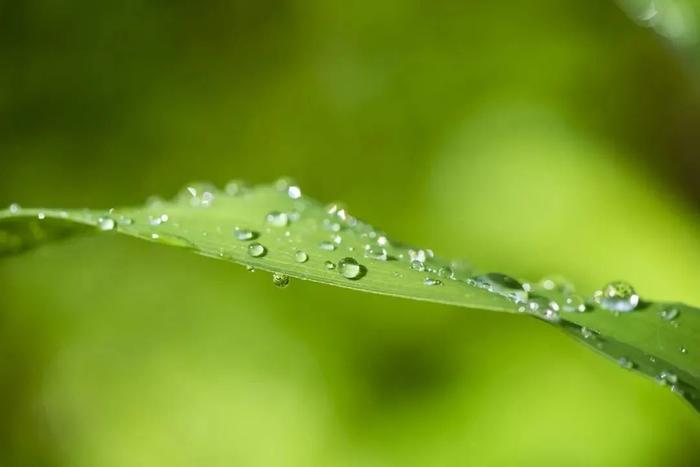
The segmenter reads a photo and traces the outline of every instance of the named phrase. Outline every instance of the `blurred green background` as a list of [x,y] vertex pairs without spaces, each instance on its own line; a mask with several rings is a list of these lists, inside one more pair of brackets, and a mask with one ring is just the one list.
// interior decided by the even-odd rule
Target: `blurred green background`
[[[673,0],[464,2],[403,0],[327,1],[117,1],[1,0],[0,9],[0,205],[102,207],[142,203],[150,194],[171,195],[190,179],[267,181],[290,175],[314,198],[346,201],[353,213],[401,239],[434,248],[439,255],[467,258],[478,267],[533,278],[560,272],[587,292],[611,279],[626,278],[646,297],[700,303],[700,49],[697,45],[700,2]],[[431,465],[536,466],[700,466],[700,417],[670,392],[597,356],[554,329],[530,319],[367,295],[299,281],[283,291],[273,287],[267,274],[128,239],[95,237],[71,240],[0,261],[0,466],[414,466]]]

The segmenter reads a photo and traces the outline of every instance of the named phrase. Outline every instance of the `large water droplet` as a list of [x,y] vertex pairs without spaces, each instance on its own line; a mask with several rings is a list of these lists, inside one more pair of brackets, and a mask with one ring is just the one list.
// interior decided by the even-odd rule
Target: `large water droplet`
[[116,222],[110,217],[106,216],[104,217],[100,217],[97,222],[99,230],[104,231],[110,231],[115,229],[116,227]]
[[288,286],[290,281],[289,276],[279,273],[273,273],[272,276],[273,284],[277,287],[283,288]]
[[362,272],[362,267],[354,258],[346,257],[341,259],[338,263],[338,272],[344,277],[348,279],[357,279],[361,276]]
[[262,244],[255,242],[248,245],[248,254],[253,257],[261,257],[265,255],[266,253],[266,249]]
[[270,225],[276,227],[286,227],[289,221],[288,216],[285,212],[273,211],[266,215],[266,222]]
[[639,296],[631,285],[623,281],[615,281],[606,285],[602,290],[598,291],[594,294],[594,300],[601,305],[601,307],[609,311],[624,312],[629,312],[634,310],[638,305],[640,300]]
[[234,236],[237,240],[242,241],[254,240],[258,236],[257,232],[244,228],[236,227],[234,230]]
[[295,252],[295,261],[299,263],[305,263],[309,258],[307,253],[303,251],[300,250]]
[[490,273],[483,275],[474,277],[467,280],[467,284],[481,288],[505,297],[518,303],[526,301],[528,297],[528,293],[523,289],[523,285],[515,279],[504,274],[498,273]]

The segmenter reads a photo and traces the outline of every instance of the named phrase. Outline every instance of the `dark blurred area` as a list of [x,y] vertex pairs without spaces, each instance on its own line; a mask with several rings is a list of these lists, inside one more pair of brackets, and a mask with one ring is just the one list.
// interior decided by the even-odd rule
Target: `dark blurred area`
[[[700,42],[700,3],[694,0],[538,1],[484,2],[385,0],[342,2],[316,1],[0,1],[0,205],[98,207],[139,204],[152,195],[172,196],[188,180],[268,182],[284,175],[293,177],[315,199],[347,201],[354,213],[401,239],[434,247],[442,256],[462,256],[480,267],[536,278],[559,272],[588,291],[610,279],[627,278],[646,296],[700,304]],[[699,466],[700,419],[678,397],[604,360],[541,323],[517,317],[376,297],[300,282],[281,292],[262,274],[250,274],[235,266],[122,239],[85,237],[0,261],[0,466],[249,465],[442,465]]]

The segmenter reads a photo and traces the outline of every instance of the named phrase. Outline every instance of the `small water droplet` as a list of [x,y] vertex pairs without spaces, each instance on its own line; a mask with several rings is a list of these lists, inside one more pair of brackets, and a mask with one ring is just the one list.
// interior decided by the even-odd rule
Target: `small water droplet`
[[365,249],[365,257],[376,260],[382,261],[386,261],[388,258],[388,254],[386,249],[380,246],[367,245]]
[[417,271],[422,272],[425,270],[425,266],[423,262],[418,260],[412,260],[410,263],[410,268],[413,270]]
[[324,266],[329,270],[334,270],[336,267],[336,265],[332,262],[328,260],[327,260],[325,261],[324,262]]
[[437,286],[442,285],[442,281],[439,280],[434,278],[428,277],[426,277],[423,282],[425,286]]
[[309,258],[307,253],[303,251],[299,250],[295,252],[295,261],[299,263],[305,263]]
[[253,266],[247,265],[246,266],[246,271],[250,272],[252,272],[250,273],[255,272],[255,268]]
[[258,236],[257,232],[244,228],[236,227],[234,230],[234,236],[237,240],[242,241],[254,240]]
[[361,276],[362,272],[362,267],[354,258],[346,257],[341,259],[338,263],[338,272],[344,277],[348,279],[357,279]]
[[422,263],[425,263],[427,259],[428,254],[427,254],[426,250],[420,249],[415,250],[413,249],[409,249],[408,252],[409,259],[412,263],[414,261],[418,261]]
[[37,218],[40,220],[44,220],[46,217],[45,213],[44,212],[40,212],[37,214]]
[[632,361],[625,357],[620,357],[617,361],[619,365],[623,368],[628,369],[634,369],[636,365]]
[[9,209],[10,213],[15,214],[16,214],[21,210],[21,206],[17,203],[13,203],[9,205]]
[[255,242],[248,245],[248,254],[253,257],[261,257],[265,255],[266,253],[266,249],[262,244]]
[[686,347],[682,346],[679,349],[679,351],[683,354],[687,354],[688,351]]
[[134,221],[132,218],[124,216],[120,216],[119,220],[119,224],[124,225],[131,225],[135,222]]
[[333,251],[336,249],[336,245],[333,242],[329,241],[322,241],[319,245],[319,246],[322,250],[329,251]]
[[266,215],[266,222],[270,225],[276,227],[286,227],[289,221],[288,216],[285,212],[273,211]]
[[594,295],[594,300],[601,305],[601,307],[609,311],[620,312],[632,312],[638,305],[640,300],[639,296],[631,285],[623,281],[615,281],[608,284],[601,290],[597,291]]
[[99,230],[104,231],[110,231],[115,229],[116,227],[116,222],[110,217],[106,216],[104,217],[100,217],[98,220],[98,226]]
[[586,327],[582,327],[580,330],[581,334],[584,339],[589,339],[595,336],[595,332],[590,329]]
[[290,281],[289,276],[279,273],[273,273],[272,276],[273,283],[276,287],[283,288],[287,287],[288,286]]
[[680,310],[675,306],[668,306],[661,310],[660,315],[662,319],[668,321],[672,321],[676,319],[680,314]]

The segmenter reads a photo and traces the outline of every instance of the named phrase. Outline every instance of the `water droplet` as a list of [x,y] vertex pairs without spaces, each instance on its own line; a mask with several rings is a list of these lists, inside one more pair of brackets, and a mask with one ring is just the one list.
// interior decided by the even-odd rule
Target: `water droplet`
[[688,351],[686,347],[682,346],[679,349],[679,351],[683,354],[687,354]]
[[631,285],[622,281],[616,281],[608,284],[601,290],[594,293],[594,300],[601,305],[601,307],[609,311],[624,312],[628,312],[632,311],[638,306],[640,298],[639,296]]
[[166,214],[161,214],[163,215],[152,217],[154,216],[149,216],[149,224],[153,226],[157,226],[168,221],[170,217]]
[[623,368],[628,369],[634,369],[636,365],[632,361],[625,357],[620,357],[617,361],[619,365]]
[[417,250],[411,249],[408,250],[409,259],[411,262],[416,261],[418,261],[422,263],[425,263],[428,255],[426,251],[427,250],[419,249]]
[[37,214],[37,218],[40,220],[44,220],[46,217],[45,213],[44,212],[40,212]]
[[528,297],[528,293],[524,290],[522,284],[512,277],[499,273],[490,273],[483,275],[466,280],[469,285],[475,286],[503,296],[518,303],[526,301]]
[[344,277],[350,279],[357,279],[361,276],[362,272],[362,267],[354,258],[346,257],[341,259],[338,263],[338,272]]
[[106,217],[100,217],[97,222],[99,230],[104,231],[110,231],[115,229],[116,227],[116,222],[110,217],[104,216]]
[[273,273],[272,276],[273,283],[276,287],[283,288],[287,287],[288,286],[290,281],[289,276],[279,273]]
[[300,250],[295,252],[295,261],[299,263],[305,263],[309,258],[307,253],[303,251]]
[[586,306],[583,298],[574,294],[570,294],[565,297],[562,307],[563,311],[568,312],[586,312]]
[[179,201],[185,202],[194,207],[209,207],[213,202],[217,191],[216,187],[209,183],[198,182],[189,184],[181,191],[178,197]]
[[234,236],[237,240],[242,241],[254,240],[258,236],[257,232],[243,228],[237,227],[234,230]]
[[437,273],[440,277],[448,279],[454,279],[455,275],[453,271],[450,267],[444,266],[438,269]]
[[675,385],[678,383],[678,379],[677,375],[669,371],[662,371],[657,378],[657,380],[660,384],[664,385],[668,384]]
[[367,245],[365,249],[365,257],[376,260],[385,261],[389,258],[388,257],[387,250],[381,246],[377,246]]
[[330,270],[334,270],[336,267],[336,265],[332,262],[328,260],[327,259],[324,263],[326,269]]
[[442,281],[430,277],[426,277],[423,282],[425,286],[437,286],[442,285]]
[[17,203],[13,203],[9,205],[9,209],[10,213],[15,214],[16,214],[21,210],[21,206]]
[[595,332],[590,329],[586,327],[582,327],[580,330],[581,334],[584,339],[589,339],[594,337],[595,336]]
[[246,266],[246,271],[250,272],[252,272],[250,273],[255,272],[255,268],[253,266],[247,265]]
[[376,241],[378,245],[384,247],[388,245],[389,243],[389,242],[388,238],[384,235],[380,235],[377,239]]
[[248,254],[253,257],[261,257],[265,255],[266,253],[266,249],[262,244],[255,242],[248,245]]
[[124,216],[120,216],[119,220],[119,224],[124,225],[131,225],[135,222],[134,221],[132,218]]
[[531,295],[527,300],[527,306],[530,312],[534,313],[537,316],[547,321],[554,322],[559,322],[560,320],[559,312],[560,308],[558,303],[549,299],[549,298],[537,295]]
[[322,250],[329,251],[333,251],[336,249],[336,245],[333,242],[329,241],[322,241],[319,245],[319,246]]
[[301,198],[302,194],[300,187],[295,185],[293,185],[288,187],[287,191],[289,198],[293,199],[297,199]]
[[413,270],[417,271],[422,272],[426,269],[424,263],[418,260],[412,260],[410,263],[410,268]]
[[277,211],[272,211],[266,215],[266,222],[270,225],[276,227],[283,227],[287,226],[288,222],[289,222],[288,215],[285,213]]
[[332,236],[331,240],[335,245],[339,245],[342,243],[343,239],[341,235],[337,234]]
[[669,306],[661,310],[660,314],[661,318],[667,321],[672,321],[676,319],[680,314],[680,310],[677,307],[673,306]]

